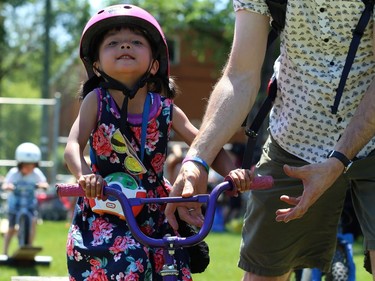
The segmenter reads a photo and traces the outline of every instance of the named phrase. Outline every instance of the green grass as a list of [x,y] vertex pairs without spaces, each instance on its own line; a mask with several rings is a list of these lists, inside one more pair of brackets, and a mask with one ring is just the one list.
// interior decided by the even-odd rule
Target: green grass
[[[67,276],[65,252],[65,246],[68,229],[65,222],[56,222],[46,221],[42,224],[38,225],[35,246],[42,246],[43,250],[40,255],[52,256],[53,260],[49,266],[19,267],[15,267],[0,265],[0,281],[7,281],[11,279],[11,276]],[[237,264],[240,240],[240,234],[230,233],[211,233],[206,240],[210,247],[210,254],[211,260],[210,264],[204,273],[193,275],[194,281],[226,281],[230,280],[235,281],[240,281],[242,277],[242,270],[237,268]],[[359,281],[372,279],[371,277],[363,268],[362,241],[357,241],[354,247],[354,257],[356,265],[356,276]],[[17,242],[14,237],[10,249],[11,254],[17,248]],[[2,249],[3,239],[0,239],[0,249]]]
[[[47,256],[51,256],[53,259],[50,265],[41,265],[26,267],[20,267],[1,265],[0,281],[6,281],[11,280],[11,276],[67,276],[66,260],[65,251],[68,228],[65,221],[56,222],[48,221],[44,221],[43,224],[37,226],[37,231],[34,246],[40,246],[44,249],[37,255]],[[17,248],[17,238],[13,237],[9,251],[10,256]],[[3,238],[0,241],[1,252],[3,248]]]

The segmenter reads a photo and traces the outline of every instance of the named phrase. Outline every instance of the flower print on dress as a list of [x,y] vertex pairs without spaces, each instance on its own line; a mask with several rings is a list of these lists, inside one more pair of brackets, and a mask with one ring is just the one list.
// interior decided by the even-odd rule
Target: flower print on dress
[[130,273],[125,275],[124,273],[120,272],[117,276],[116,274],[116,279],[114,280],[119,281],[138,281],[139,279],[139,275],[133,272],[128,272]]
[[165,192],[170,190],[169,189],[168,185],[164,184],[166,185],[162,186],[160,185],[156,187],[155,191],[156,197],[168,197],[168,193]]
[[164,260],[163,253],[164,253],[163,249],[159,248],[158,248],[156,249],[155,249],[153,257],[155,264],[155,271],[159,273],[162,269],[164,264]]
[[140,228],[142,231],[144,233],[149,236],[153,236],[152,235],[155,231],[155,224],[154,220],[150,217],[149,219],[145,220],[143,224],[140,227]]
[[[151,212],[153,212],[157,210],[158,210],[160,205],[155,203],[149,203],[151,204],[147,204],[148,208]],[[156,197],[154,191],[152,190],[148,190],[147,193],[147,198],[154,198]]]
[[183,275],[182,276],[182,281],[191,281],[193,280],[191,274],[190,270],[186,267],[183,267],[181,270]]
[[110,157],[110,163],[114,164],[119,163],[120,163],[119,157],[118,157],[116,153],[112,153]]
[[85,281],[107,281],[108,279],[106,275],[107,271],[106,272],[105,268],[107,264],[107,259],[105,258],[101,259],[97,258],[93,259],[90,259],[91,271],[92,272],[86,271],[81,276],[86,277]]
[[167,117],[166,118],[165,122],[166,120],[167,125],[171,126],[172,124],[170,117],[171,119],[171,110],[173,107],[173,101],[170,99],[165,99],[163,103],[162,115]]
[[[145,145],[146,152],[150,155],[156,148],[156,144],[158,143],[159,139],[159,126],[157,120],[154,119],[150,121],[149,122],[147,126],[147,136],[146,140]],[[132,130],[135,138],[140,142],[141,138],[142,128],[140,127],[133,127]],[[139,151],[139,147],[137,143],[132,139],[132,144],[134,148],[138,151]]]
[[156,120],[152,120],[154,121],[150,123],[147,129],[147,137],[146,146],[148,150],[150,153],[156,150],[156,144],[159,142],[160,136],[159,124]]
[[109,250],[114,256],[115,261],[119,260],[121,257],[122,252],[126,255],[128,254],[129,250],[139,248],[141,247],[141,245],[133,239],[130,232],[128,231],[125,236],[117,236],[113,244],[109,249]]
[[163,170],[165,159],[165,154],[160,153],[156,153],[154,157],[152,158],[151,163],[155,171],[155,172],[159,174],[159,173],[163,172]]
[[112,97],[107,90],[105,96],[103,98],[106,102],[105,101],[106,106],[106,110],[112,114],[116,119],[120,119],[122,117],[117,109],[116,103]]
[[112,151],[112,147],[110,142],[110,138],[109,138],[112,134],[113,130],[115,129],[112,123],[108,126],[105,124],[101,124],[97,127],[99,128],[94,132],[93,137],[93,141],[92,145],[98,156],[98,157],[106,159],[111,156]]
[[143,273],[144,271],[144,266],[141,264],[143,263],[143,259],[141,258],[136,259],[138,260],[133,259],[135,258],[130,255],[126,257],[126,259],[129,263],[128,267],[127,267],[125,272],[127,275],[131,275],[131,273],[140,272],[138,273]]
[[79,231],[78,226],[74,225],[72,225],[70,230],[68,234],[67,242],[66,243],[67,254],[70,259],[72,259],[74,256],[74,242],[76,237],[77,239],[78,229]]
[[74,260],[77,261],[81,261],[83,258],[80,252],[76,250],[74,250]]
[[89,221],[90,229],[92,232],[93,237],[93,241],[90,243],[94,246],[102,245],[104,242],[108,242],[108,240],[112,238],[113,226],[114,225],[108,222],[108,218],[105,218],[101,216],[97,217],[94,215],[87,221]]

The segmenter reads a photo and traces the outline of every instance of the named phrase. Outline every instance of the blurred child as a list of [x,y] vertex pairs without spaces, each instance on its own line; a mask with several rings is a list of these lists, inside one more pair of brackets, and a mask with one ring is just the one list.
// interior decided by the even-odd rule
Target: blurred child
[[38,168],[38,164],[41,159],[41,152],[38,146],[32,143],[27,142],[19,145],[15,152],[15,158],[17,162],[17,166],[10,169],[6,176],[2,185],[2,189],[9,191],[8,198],[8,217],[9,225],[8,230],[5,236],[3,253],[7,256],[10,242],[16,231],[16,224],[17,212],[19,209],[19,203],[21,194],[19,192],[20,188],[27,190],[27,194],[21,196],[27,196],[29,202],[28,207],[29,211],[33,214],[33,219],[30,234],[30,244],[31,246],[35,236],[35,231],[37,219],[37,201],[35,193],[36,188],[48,188],[48,184],[45,176],[42,171]]

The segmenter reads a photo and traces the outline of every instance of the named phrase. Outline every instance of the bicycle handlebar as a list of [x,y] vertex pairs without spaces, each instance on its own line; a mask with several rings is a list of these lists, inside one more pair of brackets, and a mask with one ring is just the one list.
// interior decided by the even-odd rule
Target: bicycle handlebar
[[[119,190],[114,189],[107,186],[103,187],[103,194],[107,196],[112,196],[118,200],[124,212],[128,226],[133,235],[141,244],[153,247],[172,247],[172,245],[180,247],[192,246],[202,241],[207,236],[211,229],[214,217],[216,207],[216,203],[218,198],[222,192],[232,189],[233,187],[231,181],[226,181],[219,184],[212,190],[210,194],[201,194],[188,197],[171,197],[149,198],[127,198],[125,194]],[[141,231],[138,225],[132,210],[132,206],[136,206],[146,204],[153,204],[178,203],[181,202],[196,202],[204,204],[207,204],[204,223],[197,234],[188,237],[168,236],[158,239],[153,238],[148,236]],[[72,196],[85,196],[85,193],[79,184],[56,184],[56,191],[59,197]],[[250,189],[254,190],[259,189],[264,189],[272,187],[273,183],[273,178],[270,176],[264,176],[262,177],[255,177],[252,182]]]

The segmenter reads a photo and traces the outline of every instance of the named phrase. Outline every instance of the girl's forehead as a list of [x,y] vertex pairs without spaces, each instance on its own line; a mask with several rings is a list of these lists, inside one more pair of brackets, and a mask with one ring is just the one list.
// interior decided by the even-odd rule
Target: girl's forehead
[[145,32],[140,29],[135,28],[126,26],[120,26],[111,29],[106,32],[105,37],[112,36],[124,31],[128,32],[131,34],[137,35],[145,37]]

